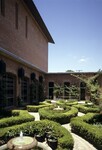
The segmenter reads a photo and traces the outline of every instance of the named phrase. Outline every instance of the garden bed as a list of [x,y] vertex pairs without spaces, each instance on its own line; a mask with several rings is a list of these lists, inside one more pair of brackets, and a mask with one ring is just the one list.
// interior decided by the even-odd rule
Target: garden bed
[[76,107],[79,111],[80,112],[85,113],[85,114],[90,112],[95,113],[99,113],[100,111],[99,107],[95,105],[81,104],[77,104],[79,105],[74,105],[74,107]]
[[69,123],[71,118],[77,116],[78,112],[78,109],[77,109],[73,107],[66,106],[66,110],[65,107],[64,105],[64,110],[56,110],[55,112],[54,107],[47,107],[39,109],[39,113],[41,121],[43,119],[47,119],[52,120],[61,124],[64,124]]
[[21,130],[22,130],[24,136],[25,135],[34,136],[37,132],[37,134],[40,133],[38,134],[43,135],[47,132],[50,132],[52,136],[57,138],[58,140],[57,150],[61,150],[61,149],[65,150],[63,149],[72,150],[73,148],[74,142],[72,137],[70,133],[63,127],[59,124],[52,121],[47,120],[44,120],[40,121],[36,121],[25,123],[18,125],[17,125],[10,127],[2,128],[0,131],[0,138],[1,138],[7,142],[7,141],[13,137],[14,137],[18,136]]
[[34,117],[27,112],[29,111],[23,110],[13,110],[11,114],[13,115],[10,117],[8,117],[0,119],[0,128],[8,127],[13,125],[20,124],[25,122],[34,121]]
[[[93,125],[93,123],[97,122],[97,119],[99,115],[100,117],[100,114],[90,113],[87,114],[81,117],[77,117],[72,119],[71,121],[71,125],[72,131],[73,132],[77,134],[87,140],[95,146],[98,150],[102,150],[102,128],[98,128],[97,126]],[[102,119],[102,116],[101,117]],[[98,121],[99,122],[99,119]]]

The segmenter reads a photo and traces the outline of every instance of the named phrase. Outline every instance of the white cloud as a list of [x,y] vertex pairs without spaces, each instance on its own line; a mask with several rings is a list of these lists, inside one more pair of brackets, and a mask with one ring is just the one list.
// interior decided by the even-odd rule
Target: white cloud
[[81,62],[86,62],[86,59],[82,58],[78,61]]

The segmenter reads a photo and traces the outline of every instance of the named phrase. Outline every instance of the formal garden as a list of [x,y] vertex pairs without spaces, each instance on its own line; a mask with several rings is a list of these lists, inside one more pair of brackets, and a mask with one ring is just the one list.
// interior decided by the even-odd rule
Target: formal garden
[[[51,99],[46,99],[42,102],[40,102],[36,104],[28,105],[22,110],[6,110],[1,112],[0,119],[0,147],[1,145],[2,149],[4,144],[4,149],[8,149],[6,143],[11,139],[15,137],[22,137],[21,133],[25,136],[31,137],[42,143],[45,142],[54,150],[72,150],[74,146],[74,141],[72,136],[70,132],[65,128],[61,125],[70,123],[71,127],[71,131],[76,134],[87,140],[89,142],[93,144],[98,150],[102,150],[102,111],[101,98],[101,94],[99,85],[96,82],[92,83],[88,83],[87,89],[88,87],[91,99],[90,100],[86,100],[84,101],[86,102],[81,104],[77,99],[58,99],[55,101],[49,100]],[[30,115],[29,112],[38,112],[40,117],[40,121],[35,121],[35,120],[34,116]],[[78,116],[78,112],[82,112],[86,115],[80,117]],[[34,148],[35,150],[43,148],[41,148],[35,145]],[[16,149],[14,145],[9,148],[10,149]],[[78,96],[76,91],[79,91],[74,89],[74,95],[76,92],[76,96]],[[58,87],[57,89],[57,95],[58,93]]]

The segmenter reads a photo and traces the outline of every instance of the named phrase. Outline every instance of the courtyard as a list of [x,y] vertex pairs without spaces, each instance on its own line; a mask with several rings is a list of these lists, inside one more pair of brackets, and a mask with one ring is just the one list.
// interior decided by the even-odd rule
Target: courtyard
[[[38,104],[40,105],[28,105],[25,110],[13,110],[13,117],[3,118],[0,121],[0,129],[1,127],[0,134],[0,139],[1,147],[0,145],[1,150],[5,149],[6,150],[8,141],[9,141],[14,138],[19,137],[20,137],[20,132],[22,131],[24,137],[28,136],[33,138],[36,139],[37,143],[34,147],[33,149],[38,150],[36,149],[51,150],[60,150],[64,149],[68,150],[83,150],[87,149],[94,150],[99,150],[102,148],[101,145],[101,141],[102,121],[99,107],[98,106],[93,104],[94,103],[85,103],[85,101],[81,101],[79,102],[75,100],[59,100],[55,101],[47,100],[45,101]],[[54,147],[48,143],[48,139],[51,138],[52,136],[52,140],[57,140],[57,146],[55,143]],[[44,138],[40,139],[35,134],[44,135]],[[45,136],[45,133],[47,133],[48,137]],[[16,115],[20,115],[19,117]]]

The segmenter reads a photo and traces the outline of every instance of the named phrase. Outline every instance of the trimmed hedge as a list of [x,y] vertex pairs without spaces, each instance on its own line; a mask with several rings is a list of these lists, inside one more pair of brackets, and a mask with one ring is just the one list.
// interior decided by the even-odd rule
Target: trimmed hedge
[[59,124],[55,122],[47,120],[44,120],[40,121],[36,121],[20,124],[22,125],[16,125],[11,127],[3,128],[2,129],[1,131],[0,129],[0,134],[1,138],[5,140],[5,138],[6,140],[9,134],[12,137],[16,136],[20,133],[21,129],[24,135],[28,132],[30,136],[32,135],[33,137],[35,133],[39,131],[40,132],[46,132],[44,131],[48,130],[48,128],[53,131],[55,136],[58,137],[58,146],[57,150],[63,150],[61,149],[65,150],[63,149],[72,150],[73,148],[74,142],[72,137],[70,133],[69,134],[68,130],[63,127]]
[[45,107],[52,106],[52,104],[48,103],[41,102],[43,103],[39,103],[39,105],[27,105],[27,108],[28,112],[38,112],[39,109]]
[[98,114],[93,113],[89,113],[85,115],[85,116],[73,118],[71,121],[71,125],[72,131],[73,132],[77,134],[87,140],[95,146],[98,150],[102,150],[102,128],[98,128],[98,127],[88,123],[93,123],[94,121],[94,120]]
[[[50,107],[47,107],[39,109],[39,113],[41,121],[43,119],[47,119],[52,120],[61,124],[69,123],[71,118],[77,116],[78,112],[78,109],[77,109],[73,107],[70,107],[72,108],[68,111],[57,111],[59,110],[56,111],[50,108]],[[69,109],[69,106],[66,106],[66,109],[68,107]]]
[[10,117],[0,119],[0,128],[2,128],[14,125],[24,123],[25,122],[34,121],[34,116],[31,115],[27,112],[29,111],[23,110],[13,110],[12,112],[12,116]]
[[78,103],[78,101],[76,100],[58,100],[57,102],[56,100],[56,104],[61,106],[62,105],[64,104],[70,106],[77,105]]
[[85,103],[85,105],[79,104],[78,105],[74,105],[74,107],[75,107],[81,112],[86,114],[87,113],[91,112],[92,113],[96,113],[100,112],[99,107],[95,106],[86,105]]

